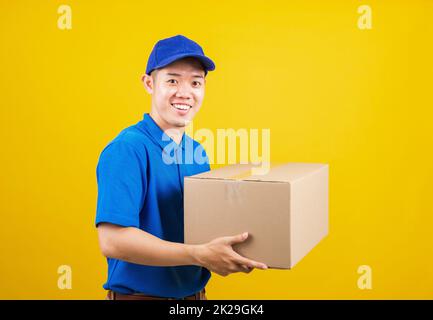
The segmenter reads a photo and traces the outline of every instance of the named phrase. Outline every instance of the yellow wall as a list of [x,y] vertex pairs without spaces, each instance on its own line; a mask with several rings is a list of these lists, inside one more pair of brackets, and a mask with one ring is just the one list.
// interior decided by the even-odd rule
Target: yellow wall
[[[216,63],[217,69],[209,74],[204,105],[194,123],[194,128],[271,128],[271,160],[276,161],[324,162],[330,164],[330,235],[292,270],[253,271],[250,275],[237,274],[224,278],[214,274],[207,288],[209,298],[299,299],[341,299],[433,298],[433,202],[432,59],[432,35],[433,3],[429,1],[192,1],[169,1],[162,4],[158,1],[2,1],[0,5],[0,129],[1,133],[0,226],[0,299],[103,299],[106,270],[105,260],[100,253],[93,224],[96,205],[96,163],[102,148],[122,129],[139,121],[150,106],[150,99],[140,82],[150,50],[158,39],[181,33],[199,42]],[[57,7],[66,3],[72,8],[72,30],[59,30]],[[359,30],[357,7],[362,4],[371,5],[373,29]],[[57,285],[59,265],[69,265],[72,269],[72,290],[60,290]],[[360,290],[357,285],[359,265],[369,265],[372,269],[372,290]]]

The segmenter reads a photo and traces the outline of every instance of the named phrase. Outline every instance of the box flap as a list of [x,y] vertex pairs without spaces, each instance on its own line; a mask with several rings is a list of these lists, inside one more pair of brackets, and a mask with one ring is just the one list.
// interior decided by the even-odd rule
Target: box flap
[[312,163],[299,163],[293,162],[280,165],[272,165],[269,171],[266,175],[252,175],[242,180],[251,181],[264,181],[287,182],[293,182],[308,175],[318,171],[328,166],[328,164]]
[[216,179],[231,180],[254,181],[279,182],[292,182],[305,176],[327,167],[329,164],[311,163],[303,163],[291,162],[293,163],[279,164],[275,163],[270,165],[269,173],[252,175],[252,168],[260,168],[260,165],[248,164],[236,164],[227,166],[189,177],[186,178],[203,179]]
[[209,171],[189,177],[190,178],[198,178],[203,179],[201,178],[207,179],[205,178],[214,179],[225,179],[236,180],[236,176],[238,176],[245,173],[251,172],[251,168],[255,165],[251,164],[232,164],[234,165],[230,165],[220,168]]

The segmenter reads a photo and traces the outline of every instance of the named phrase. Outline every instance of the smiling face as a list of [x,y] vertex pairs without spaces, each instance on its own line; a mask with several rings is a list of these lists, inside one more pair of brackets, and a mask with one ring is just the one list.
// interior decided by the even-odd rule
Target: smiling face
[[152,95],[152,106],[150,114],[157,124],[164,130],[173,129],[181,129],[188,125],[192,120],[200,108],[204,97],[205,87],[205,73],[201,64],[197,59],[188,57],[174,62],[166,67],[152,71],[151,76],[145,75],[143,79],[146,90]]

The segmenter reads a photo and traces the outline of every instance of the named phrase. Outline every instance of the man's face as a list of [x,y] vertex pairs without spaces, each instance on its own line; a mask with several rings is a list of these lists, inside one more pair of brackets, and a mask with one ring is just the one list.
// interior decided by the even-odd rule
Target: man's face
[[152,96],[152,109],[151,114],[154,119],[161,122],[165,129],[176,127],[185,127],[194,117],[200,108],[204,97],[205,85],[205,73],[202,66],[199,61],[193,58],[186,58],[174,62],[166,67],[153,71],[150,77],[145,75],[144,79],[145,87]]

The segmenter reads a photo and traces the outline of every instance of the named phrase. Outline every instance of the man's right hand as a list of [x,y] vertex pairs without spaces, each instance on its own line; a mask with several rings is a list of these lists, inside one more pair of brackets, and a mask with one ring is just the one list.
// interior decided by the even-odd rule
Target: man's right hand
[[197,245],[195,255],[200,265],[215,273],[216,273],[222,276],[226,276],[232,273],[239,272],[250,273],[254,268],[263,269],[267,269],[266,264],[245,258],[233,250],[232,245],[243,242],[248,238],[248,234],[246,231],[245,233],[233,236],[221,237],[215,239],[207,243],[201,245]]

